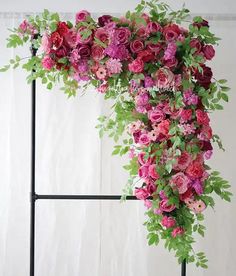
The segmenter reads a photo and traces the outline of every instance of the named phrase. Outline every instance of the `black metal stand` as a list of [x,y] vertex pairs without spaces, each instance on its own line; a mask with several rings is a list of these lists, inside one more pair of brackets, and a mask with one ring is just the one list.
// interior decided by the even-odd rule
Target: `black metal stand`
[[[120,200],[122,195],[40,195],[36,193],[35,188],[35,170],[36,136],[36,83],[35,79],[32,83],[32,96],[31,94],[32,99],[31,104],[31,119],[32,117],[31,124],[31,180],[30,203],[30,276],[35,276],[35,228],[36,230],[35,223],[35,205],[37,200]],[[186,261],[183,261],[181,268],[181,276],[186,276]],[[134,196],[128,196],[125,200],[139,200]],[[37,50],[32,46],[31,50],[32,56],[36,55]]]

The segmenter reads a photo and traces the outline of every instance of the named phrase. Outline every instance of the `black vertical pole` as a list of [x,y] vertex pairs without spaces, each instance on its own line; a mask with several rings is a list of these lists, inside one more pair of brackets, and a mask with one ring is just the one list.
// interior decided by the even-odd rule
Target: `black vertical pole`
[[[36,125],[36,82],[37,81],[33,80],[31,86],[31,178],[30,199],[30,276],[34,276],[35,254],[35,203],[36,199],[35,188],[35,157]],[[31,50],[32,56],[36,56],[37,48],[36,50],[32,44]],[[34,70],[32,70],[32,73],[34,73]]]
[[186,276],[186,260],[184,260],[181,265],[181,276]]

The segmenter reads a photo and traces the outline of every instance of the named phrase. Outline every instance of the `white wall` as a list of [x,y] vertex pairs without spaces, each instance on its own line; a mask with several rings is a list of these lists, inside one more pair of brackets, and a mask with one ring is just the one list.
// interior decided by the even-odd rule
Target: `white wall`
[[[37,202],[36,276],[47,276],[119,276],[165,276],[180,275],[180,270],[175,260],[162,246],[149,248],[146,244],[145,229],[142,225],[144,208],[141,202],[129,202],[122,204],[115,202]],[[90,90],[86,96],[68,100],[57,88],[52,92],[47,91],[39,85],[37,99],[38,104],[37,123],[37,193],[91,193],[120,194],[127,175],[121,167],[123,160],[110,156],[112,144],[110,140],[106,138],[100,141],[93,127],[96,123],[96,117],[106,109],[101,97]],[[4,75],[0,74],[0,225],[0,276],[28,276],[29,246],[29,215],[30,109],[30,87],[25,84],[25,74],[18,70]],[[230,180],[235,194],[235,164],[236,148],[235,143],[236,127],[235,120],[236,86],[235,82],[236,40],[236,22],[211,22],[214,31],[222,38],[213,67],[217,78],[228,78],[232,88],[230,101],[225,110],[212,116],[212,123],[216,132],[222,136],[226,149],[225,154],[216,149],[211,165],[222,172],[223,176]],[[236,270],[234,254],[235,246],[235,197],[231,205],[218,200],[215,212],[209,209],[206,213],[207,230],[205,239],[197,238],[197,248],[207,253],[209,260],[209,269],[205,271],[188,265],[189,275],[198,276],[234,275]],[[96,12],[122,12],[133,7],[139,1],[60,1],[34,1],[0,0],[0,11],[40,11],[44,8],[66,12],[75,12],[83,8]],[[193,12],[236,13],[236,1],[185,1]],[[4,64],[15,52],[5,48],[6,28],[17,23],[10,19],[0,18],[0,64]],[[28,49],[20,49],[21,56],[29,55]]]

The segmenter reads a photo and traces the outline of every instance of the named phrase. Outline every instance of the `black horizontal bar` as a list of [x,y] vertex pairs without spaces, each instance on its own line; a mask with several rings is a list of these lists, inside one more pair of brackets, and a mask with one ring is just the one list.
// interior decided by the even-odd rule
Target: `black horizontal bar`
[[[53,200],[119,200],[123,197],[120,195],[43,195],[35,194],[34,199],[37,200],[41,199],[48,200],[52,199]],[[136,196],[128,196],[127,195],[126,200],[140,200],[136,198]],[[151,199],[152,199],[152,197],[148,198]]]

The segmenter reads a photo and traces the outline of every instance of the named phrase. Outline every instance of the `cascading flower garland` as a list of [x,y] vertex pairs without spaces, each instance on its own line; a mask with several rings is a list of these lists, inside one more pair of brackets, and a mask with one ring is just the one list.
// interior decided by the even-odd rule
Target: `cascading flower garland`
[[[41,16],[29,17],[8,37],[8,47],[16,47],[28,42],[33,43],[33,47],[38,50],[37,55],[27,59],[21,66],[29,72],[28,82],[40,77],[48,89],[52,89],[54,83],[62,80],[64,92],[69,96],[74,96],[79,88],[85,89],[92,84],[107,99],[114,99],[111,116],[100,116],[98,127],[101,136],[106,131],[117,143],[126,129],[127,134],[121,145],[116,145],[113,154],[123,155],[129,152],[130,162],[124,167],[131,174],[124,194],[135,194],[138,199],[144,200],[148,218],[145,224],[147,228],[149,245],[158,244],[160,238],[165,240],[165,247],[175,251],[178,261],[196,262],[197,266],[207,267],[205,253],[195,253],[192,247],[194,241],[192,232],[197,232],[204,237],[205,226],[201,224],[204,217],[202,213],[207,206],[214,207],[214,200],[210,193],[215,193],[225,200],[230,201],[231,194],[228,190],[230,186],[227,181],[221,178],[219,172],[212,171],[206,162],[212,155],[212,142],[216,142],[223,149],[219,136],[213,134],[210,124],[209,112],[222,109],[221,100],[228,102],[226,80],[214,80],[211,68],[205,64],[214,57],[215,51],[212,45],[217,44],[219,39],[210,32],[208,22],[196,16],[187,28],[180,26],[180,22],[187,22],[189,11],[184,8],[176,12],[172,11],[168,5],[157,0],[148,2],[142,1],[133,12],[128,11],[124,17],[116,18],[106,14],[94,20],[89,12],[84,10],[77,13],[75,23],[61,21],[57,13],[50,14],[46,9]],[[18,67],[24,59],[17,56],[0,70],[3,71]]]

